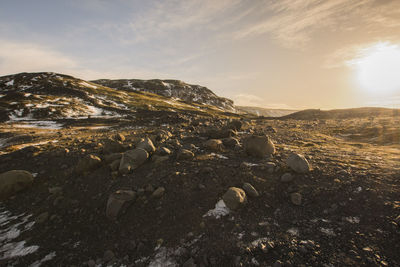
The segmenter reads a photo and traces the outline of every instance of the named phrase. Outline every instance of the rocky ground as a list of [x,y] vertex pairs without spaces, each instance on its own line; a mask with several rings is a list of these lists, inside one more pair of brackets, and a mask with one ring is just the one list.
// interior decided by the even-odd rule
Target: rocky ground
[[[394,266],[400,266],[400,170],[399,119],[394,117],[368,119],[312,120],[275,120],[243,118],[231,121],[225,117],[149,112],[144,116],[137,116],[134,121],[115,119],[83,119],[66,123],[58,129],[19,128],[18,122],[0,124],[0,170],[3,179],[18,179],[17,183],[0,190],[3,201],[0,208],[0,264],[7,266],[127,266]],[[18,173],[9,170],[24,170],[28,172]]]

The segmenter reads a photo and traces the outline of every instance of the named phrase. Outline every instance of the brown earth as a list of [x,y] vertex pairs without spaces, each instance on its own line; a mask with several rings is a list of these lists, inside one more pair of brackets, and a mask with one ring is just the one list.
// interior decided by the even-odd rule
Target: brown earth
[[[22,232],[16,241],[26,240],[28,245],[39,245],[39,251],[25,256],[3,259],[0,263],[6,265],[27,266],[54,251],[56,256],[41,266],[85,266],[93,264],[139,266],[168,266],[168,259],[181,266],[400,266],[400,163],[399,122],[391,117],[372,120],[356,119],[302,121],[290,120],[245,120],[236,137],[240,142],[253,133],[269,135],[275,144],[277,152],[270,158],[253,158],[247,155],[240,146],[223,148],[221,152],[209,151],[204,146],[209,128],[226,126],[227,119],[177,115],[163,116],[149,113],[136,121],[92,120],[69,121],[68,127],[54,130],[16,127],[10,124],[1,124],[0,140],[7,140],[7,146],[2,146],[0,158],[0,173],[14,169],[22,169],[38,174],[32,187],[3,202],[3,207],[14,214],[29,213],[37,220],[31,231]],[[122,142],[126,150],[134,146],[143,136],[155,137],[160,128],[172,132],[172,137],[163,143],[155,142],[155,147],[167,146],[173,153],[167,160],[157,163],[150,160],[127,175],[116,175],[104,161],[103,144],[118,132],[127,138]],[[254,198],[249,197],[244,207],[218,219],[204,216],[230,187],[241,187],[247,182],[254,186],[261,196]],[[134,190],[139,196],[116,221],[108,219],[105,212],[109,195],[120,189]],[[289,170],[285,163],[291,151],[305,155],[311,166],[311,171],[306,174],[297,174]],[[75,166],[88,154],[98,155],[103,162],[99,168],[83,173],[76,173]],[[177,159],[177,153],[182,148],[190,150],[196,155],[191,159]],[[291,193],[300,193],[302,197],[301,205],[294,205],[290,198]],[[165,192],[159,199],[150,196],[157,187],[165,187]],[[291,172],[294,178],[289,182],[281,182],[281,175]],[[49,217],[39,221],[38,216],[47,212]],[[45,144],[29,146],[44,141],[52,141]],[[365,130],[367,126],[381,130]],[[61,187],[60,192],[53,192],[56,187]]]

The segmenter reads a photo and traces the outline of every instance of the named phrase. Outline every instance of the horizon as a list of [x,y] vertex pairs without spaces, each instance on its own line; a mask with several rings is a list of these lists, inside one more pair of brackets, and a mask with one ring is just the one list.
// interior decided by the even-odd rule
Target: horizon
[[207,87],[219,96],[231,99],[239,106],[297,110],[308,109],[335,109],[365,107],[400,108],[400,79],[396,72],[400,67],[400,1],[363,1],[351,2],[343,0],[309,2],[304,0],[290,1],[259,1],[250,3],[238,0],[210,1],[129,1],[119,0],[112,3],[102,0],[70,1],[66,3],[42,0],[34,2],[5,0],[0,11],[0,76],[23,72],[57,72],[86,80],[107,79],[174,79]]

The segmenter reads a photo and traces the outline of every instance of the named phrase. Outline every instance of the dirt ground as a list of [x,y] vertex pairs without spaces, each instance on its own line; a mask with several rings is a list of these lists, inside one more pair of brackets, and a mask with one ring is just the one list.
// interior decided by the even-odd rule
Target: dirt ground
[[[243,126],[235,135],[241,145],[245,137],[255,134],[267,134],[273,141],[277,151],[272,157],[259,159],[246,155],[242,146],[224,147],[219,151],[212,151],[203,145],[210,136],[206,134],[211,127],[222,128],[228,121],[224,119],[179,115],[163,116],[139,116],[136,121],[100,120],[61,121],[65,126],[59,129],[23,128],[8,124],[0,124],[0,173],[15,169],[22,169],[37,174],[33,186],[1,203],[1,208],[15,214],[32,214],[28,221],[35,222],[31,228],[20,232],[16,238],[0,238],[0,265],[25,266],[38,262],[43,266],[296,266],[400,266],[400,144],[397,138],[400,132],[398,121],[388,118],[373,121],[358,119],[300,121],[292,120],[243,119]],[[119,133],[127,138],[122,142],[126,150],[135,146],[140,138],[146,136],[154,138],[161,128],[173,134],[164,142],[154,142],[156,147],[168,147],[172,153],[163,161],[150,160],[130,173],[123,175],[112,171],[104,150],[105,142]],[[241,187],[247,181],[260,193],[259,197],[249,197],[245,206],[219,218],[204,215],[212,209],[229,187]],[[122,189],[134,190],[137,196],[134,202],[114,221],[106,217],[107,201],[111,193]],[[302,175],[291,171],[286,164],[286,159],[291,152],[303,154],[311,165],[311,171]],[[7,242],[27,241],[25,246],[39,246],[35,252],[16,257],[7,256]],[[102,159],[100,167],[81,173],[76,171],[77,164],[88,154],[96,155]],[[183,159],[176,156],[182,147],[195,153],[192,159]],[[301,205],[293,205],[290,196],[296,192],[302,196]],[[159,198],[151,196],[158,187],[165,187],[165,193]],[[284,173],[292,173],[293,180],[286,182],[280,180]],[[5,234],[7,225],[2,223],[0,229]]]

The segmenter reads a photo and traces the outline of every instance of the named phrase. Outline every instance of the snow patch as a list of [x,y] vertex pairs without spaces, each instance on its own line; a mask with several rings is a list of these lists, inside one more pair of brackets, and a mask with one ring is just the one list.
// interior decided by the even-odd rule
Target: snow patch
[[14,80],[15,79],[11,80],[5,83],[6,86],[13,86],[14,84]]
[[211,216],[209,217],[214,217],[217,219],[218,219],[229,214],[230,213],[230,209],[226,206],[225,202],[221,199],[216,203],[215,208],[210,210],[205,214],[204,213],[203,217]]
[[91,88],[95,89],[99,88],[97,86],[90,84],[86,82],[82,81],[81,83],[80,81],[80,85]]
[[321,226],[320,231],[326,235],[331,236],[336,236],[336,235],[333,230],[334,229],[328,228],[322,228]]
[[31,267],[37,267],[41,266],[42,263],[52,260],[56,255],[56,252],[50,252],[52,253],[47,254],[44,258],[38,261],[36,261],[29,266]]
[[291,228],[287,230],[288,233],[294,236],[299,236],[299,230],[296,228]]
[[163,247],[159,248],[157,253],[154,258],[149,264],[148,266],[151,267],[173,267],[178,266],[178,265],[175,260],[171,257],[173,253],[171,250],[164,248],[166,247]]
[[350,217],[346,217],[343,219],[350,223],[354,224],[358,224],[360,222],[360,218],[358,217],[354,217],[348,216]]

